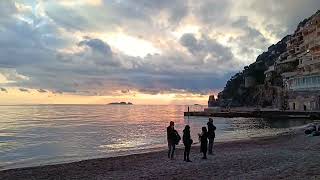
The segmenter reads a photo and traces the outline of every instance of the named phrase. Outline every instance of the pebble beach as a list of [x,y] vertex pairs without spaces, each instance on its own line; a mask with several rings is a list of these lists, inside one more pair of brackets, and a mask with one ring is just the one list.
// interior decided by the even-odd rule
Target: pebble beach
[[320,169],[319,165],[320,157],[319,151],[320,145],[320,137],[310,137],[305,135],[302,129],[297,129],[292,131],[280,134],[276,136],[220,143],[215,144],[214,149],[214,155],[210,155],[207,160],[202,160],[198,145],[193,146],[191,152],[191,160],[194,162],[183,162],[183,149],[177,148],[175,160],[169,160],[167,157],[167,152],[163,150],[154,152],[109,158],[93,159],[70,163],[8,170],[0,171],[0,179],[4,180],[15,179],[320,179]]

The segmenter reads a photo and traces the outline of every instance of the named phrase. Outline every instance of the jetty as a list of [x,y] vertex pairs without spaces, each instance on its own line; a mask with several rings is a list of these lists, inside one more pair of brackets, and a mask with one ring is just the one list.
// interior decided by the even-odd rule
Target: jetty
[[278,119],[320,119],[320,111],[291,111],[271,110],[258,110],[238,111],[219,111],[217,112],[205,110],[203,111],[194,111],[184,112],[184,116],[195,116],[212,117],[216,117],[233,118],[237,117],[252,118],[259,118]]

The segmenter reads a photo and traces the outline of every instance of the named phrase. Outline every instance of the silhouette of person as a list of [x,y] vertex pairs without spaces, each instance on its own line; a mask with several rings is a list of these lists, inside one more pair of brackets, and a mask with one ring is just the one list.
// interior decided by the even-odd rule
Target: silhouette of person
[[202,160],[203,159],[207,159],[207,154],[206,156],[207,152],[208,140],[207,141],[208,137],[207,127],[206,129],[206,127],[202,127],[202,132],[203,133],[199,134],[200,142],[201,142],[200,149],[203,154]]
[[170,125],[167,128],[167,133],[168,149],[168,158],[173,159],[174,155],[175,148],[177,136],[176,137],[177,132],[174,128],[174,122],[172,121],[170,121]]
[[213,123],[213,119],[211,118],[209,118],[209,122],[207,124],[208,128],[208,132],[209,146],[208,150],[209,152],[207,153],[212,154],[213,154],[213,146],[215,135],[216,126]]
[[183,143],[185,147],[184,154],[184,161],[188,162],[192,162],[189,157],[190,152],[192,143],[193,143],[193,140],[191,139],[190,132],[190,126],[188,125],[186,125],[183,131]]

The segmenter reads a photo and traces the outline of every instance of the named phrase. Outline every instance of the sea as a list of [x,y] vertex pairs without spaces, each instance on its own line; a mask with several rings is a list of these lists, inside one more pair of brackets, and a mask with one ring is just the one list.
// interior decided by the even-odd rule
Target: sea
[[[13,106],[0,106],[0,170],[70,162],[96,158],[120,156],[153,151],[161,149],[166,149],[167,145],[166,138],[166,129],[170,121],[174,121],[176,130],[182,135],[183,128],[188,124],[191,128],[191,135],[195,143],[198,143],[198,135],[201,131],[201,127],[205,126],[208,121],[208,117],[184,117],[184,112],[188,110],[188,106],[176,105],[15,105]],[[269,120],[253,118],[222,118],[214,117],[214,123],[217,128],[215,142],[221,142],[245,139],[278,134],[303,125],[309,122],[308,120]],[[205,106],[189,106],[190,111],[204,110]],[[181,142],[179,146],[183,146]]]

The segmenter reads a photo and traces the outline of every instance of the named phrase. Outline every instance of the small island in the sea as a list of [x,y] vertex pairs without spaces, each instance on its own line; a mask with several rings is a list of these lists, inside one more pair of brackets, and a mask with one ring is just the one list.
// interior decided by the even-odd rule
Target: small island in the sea
[[129,102],[113,102],[111,103],[107,104],[109,105],[133,105],[133,103]]

